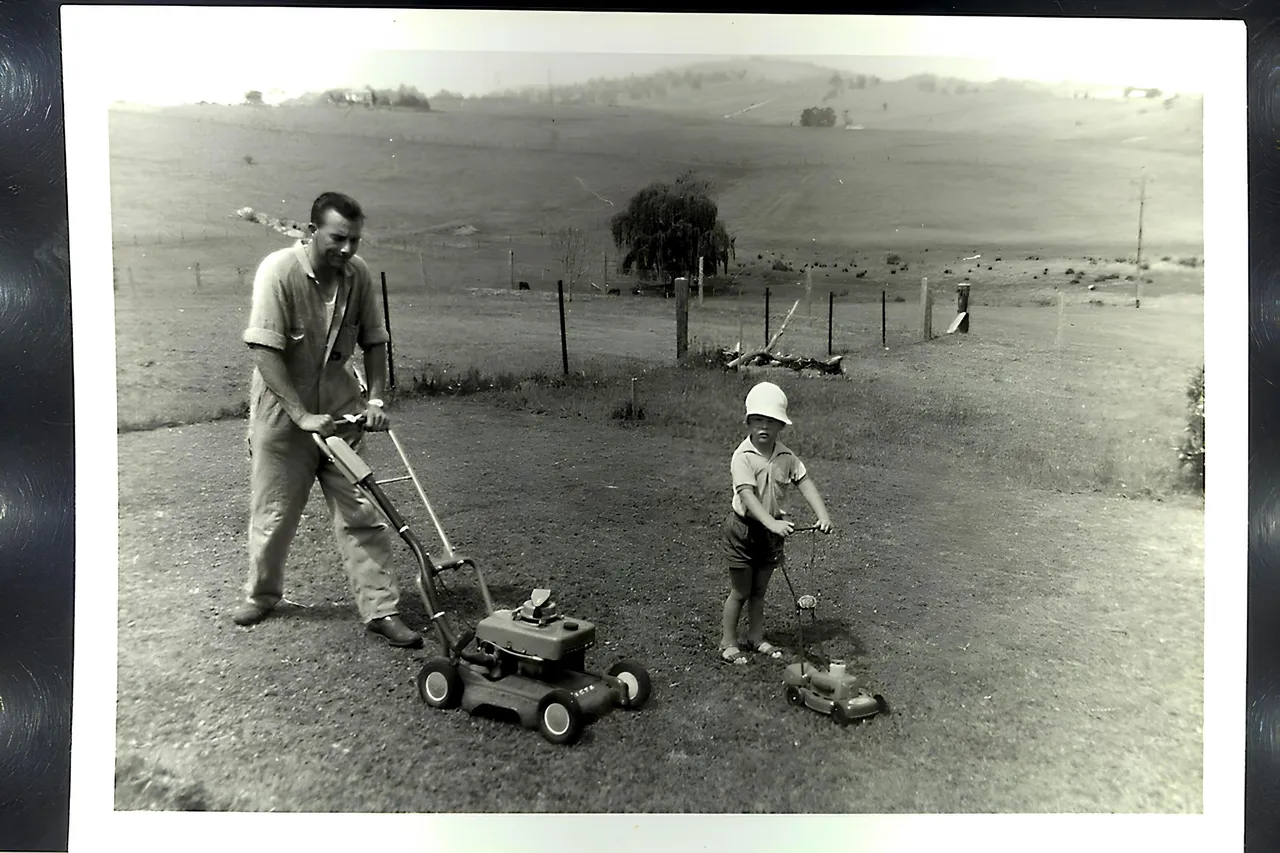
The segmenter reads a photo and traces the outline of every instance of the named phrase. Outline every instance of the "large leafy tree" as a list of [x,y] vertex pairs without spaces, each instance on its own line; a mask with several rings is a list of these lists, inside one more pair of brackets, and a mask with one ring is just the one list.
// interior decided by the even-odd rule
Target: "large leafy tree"
[[610,224],[613,242],[621,253],[623,273],[635,270],[656,275],[659,279],[689,276],[697,272],[698,258],[702,257],[704,274],[715,275],[721,267],[727,272],[729,263],[734,256],[734,241],[718,216],[718,207],[710,197],[710,187],[706,182],[686,172],[670,184],[655,182],[636,193],[624,208],[612,217]]

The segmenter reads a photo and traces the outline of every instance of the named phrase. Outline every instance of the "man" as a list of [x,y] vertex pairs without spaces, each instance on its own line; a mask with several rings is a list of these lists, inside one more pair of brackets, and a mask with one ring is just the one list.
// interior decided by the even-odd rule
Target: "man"
[[[358,447],[361,429],[342,420],[343,416],[363,414],[370,431],[386,431],[390,423],[380,398],[386,386],[388,334],[365,261],[356,254],[365,220],[360,204],[344,195],[327,191],[314,201],[308,230],[310,237],[269,255],[256,271],[249,324],[242,337],[252,351],[255,364],[250,391],[249,441],[251,464],[251,507],[247,599],[232,616],[242,626],[254,625],[268,617],[283,597],[285,562],[314,481],[319,479],[360,616],[368,630],[398,647],[417,647],[422,635],[406,627],[398,616],[399,592],[391,571],[392,535],[378,511],[326,458],[312,437],[338,435]],[[370,397],[366,403],[351,360],[357,344],[361,348]]]

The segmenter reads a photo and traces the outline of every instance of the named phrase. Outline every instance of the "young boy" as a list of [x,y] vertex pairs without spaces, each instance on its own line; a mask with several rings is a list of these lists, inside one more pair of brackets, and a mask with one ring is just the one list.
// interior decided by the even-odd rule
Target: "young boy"
[[793,422],[787,416],[787,397],[777,385],[763,381],[752,388],[746,398],[746,421],[749,433],[733,454],[730,464],[733,488],[732,508],[724,523],[724,545],[729,563],[730,591],[724,605],[720,656],[725,663],[744,664],[749,660],[737,640],[737,628],[745,601],[748,618],[747,642],[740,644],[777,660],[783,656],[782,650],[763,639],[763,615],[765,594],[772,574],[784,561],[784,541],[795,525],[785,518],[788,487],[795,485],[817,517],[816,525],[825,535],[833,530],[825,505],[801,460],[777,438],[784,428]]

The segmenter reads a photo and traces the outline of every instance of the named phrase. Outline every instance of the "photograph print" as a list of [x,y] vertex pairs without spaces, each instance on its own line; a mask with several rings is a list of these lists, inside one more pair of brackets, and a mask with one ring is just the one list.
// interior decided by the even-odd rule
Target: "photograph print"
[[[722,39],[712,16],[537,13],[400,13],[392,40],[385,11],[121,8],[82,11],[76,30],[108,26],[124,50],[96,82],[103,206],[108,205],[114,395],[118,555],[114,633],[113,809],[119,812],[798,814],[1206,814],[1206,776],[1205,378],[1211,193],[1209,128],[1222,113],[1212,40],[1185,21],[954,19],[948,39],[924,19],[744,18]],[[345,28],[359,48],[317,57],[309,33]],[[1072,48],[1065,30],[1100,45],[1093,59]],[[266,39],[279,26],[296,32],[296,46]]]

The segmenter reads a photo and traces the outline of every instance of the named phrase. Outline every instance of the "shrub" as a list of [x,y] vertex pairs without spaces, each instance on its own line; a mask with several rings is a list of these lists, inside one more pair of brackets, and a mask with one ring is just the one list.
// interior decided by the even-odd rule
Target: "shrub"
[[1186,393],[1188,413],[1188,421],[1183,442],[1178,449],[1178,457],[1180,466],[1189,479],[1191,486],[1202,494],[1204,490],[1205,465],[1204,422],[1204,369],[1203,364],[1193,376],[1188,385]]
[[807,127],[834,127],[836,122],[836,114],[833,108],[827,107],[809,107],[802,112],[801,119],[802,126]]

